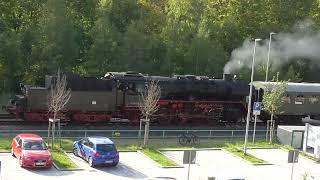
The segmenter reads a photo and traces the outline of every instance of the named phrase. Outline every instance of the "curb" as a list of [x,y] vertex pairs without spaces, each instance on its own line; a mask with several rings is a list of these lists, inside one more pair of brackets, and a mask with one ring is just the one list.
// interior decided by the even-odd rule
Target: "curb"
[[205,151],[212,150],[213,151],[218,150],[222,150],[222,148],[195,148],[181,149],[172,149],[168,148],[170,149],[158,149],[158,151],[179,151],[192,150],[201,151]]
[[[56,169],[60,171],[81,171],[85,169],[79,168],[68,168],[70,169],[63,168],[59,168],[54,162],[53,160],[53,164]],[[63,152],[70,160],[71,161],[77,166],[78,166],[68,155],[66,151],[63,151]]]
[[[148,159],[152,162],[157,166],[163,168],[183,168],[185,167],[180,165],[176,166],[163,166],[158,163],[152,159],[148,156],[144,154],[144,153],[139,150],[137,152]],[[170,158],[168,158],[168,157],[164,155],[166,157],[171,160],[177,164],[177,163]],[[159,153],[163,155],[160,151]]]
[[118,150],[118,152],[137,152],[139,150]]
[[[257,166],[272,165],[273,165],[273,164],[266,162],[268,163],[251,163],[251,162],[236,155],[224,149],[222,149],[222,151],[231,155],[239,159],[240,159],[245,162],[251,165],[256,166]],[[250,154],[251,155],[255,157],[254,155]],[[266,160],[260,159],[264,161]]]
[[53,161],[53,165],[57,170],[62,171],[81,171],[85,169],[77,168],[66,169],[64,168],[59,168]]
[[246,149],[279,149],[279,147],[249,147]]

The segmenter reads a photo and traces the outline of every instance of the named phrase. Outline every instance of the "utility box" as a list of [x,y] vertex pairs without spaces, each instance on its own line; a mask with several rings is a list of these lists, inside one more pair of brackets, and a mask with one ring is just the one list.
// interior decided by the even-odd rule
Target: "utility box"
[[303,146],[303,139],[305,128],[305,126],[278,126],[277,131],[277,137],[280,142],[285,145],[289,145],[294,148],[297,149],[301,149]]

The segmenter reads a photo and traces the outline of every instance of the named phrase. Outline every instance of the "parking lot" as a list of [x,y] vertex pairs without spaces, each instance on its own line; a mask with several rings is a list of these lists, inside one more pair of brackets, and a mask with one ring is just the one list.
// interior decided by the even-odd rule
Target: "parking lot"
[[[70,158],[83,170],[75,171],[59,171],[54,168],[47,170],[30,170],[20,168],[17,161],[8,153],[0,153],[0,159],[2,162],[2,180],[15,180],[19,178],[36,180],[39,179],[54,179],[59,178],[60,180],[69,179],[148,179],[156,177],[172,177],[183,180],[187,179],[187,175],[188,165],[183,168],[162,168],[143,155],[137,152],[120,152],[120,162],[117,167],[104,167],[90,168],[86,162],[79,158],[69,154]],[[266,165],[254,166],[227,152],[220,150],[203,150],[197,152],[197,159],[195,165],[191,165],[190,174],[190,179],[195,180],[204,179],[208,176],[212,176],[216,174],[233,174],[245,176],[250,180],[279,180],[290,179],[291,173],[291,164],[287,164],[287,152],[280,149],[257,149],[247,151],[254,155],[273,164],[271,165]],[[294,171],[294,179],[298,180],[302,179],[302,175],[307,172],[315,177],[315,179],[320,179],[320,165],[300,156],[299,161],[295,166]],[[183,156],[183,151],[164,151],[163,153],[181,165]]]

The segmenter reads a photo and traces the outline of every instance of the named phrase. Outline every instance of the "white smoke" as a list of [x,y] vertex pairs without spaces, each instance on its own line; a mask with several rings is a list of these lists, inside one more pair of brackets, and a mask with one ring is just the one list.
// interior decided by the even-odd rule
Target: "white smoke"
[[[298,58],[306,58],[314,61],[315,62],[319,62],[320,58],[320,32],[315,32],[311,31],[312,21],[307,20],[307,21],[297,23],[294,28],[295,31],[292,33],[278,33],[272,36],[272,39],[270,55],[270,64],[272,64],[272,68],[277,68],[282,65],[293,59]],[[238,71],[244,67],[251,68],[252,64],[253,49],[254,45],[254,41],[245,40],[242,46],[234,50],[231,55],[231,60],[225,65],[224,69],[224,73],[234,73]],[[266,65],[267,60],[267,56],[269,44],[269,39],[257,42],[255,60],[255,64],[261,64]]]

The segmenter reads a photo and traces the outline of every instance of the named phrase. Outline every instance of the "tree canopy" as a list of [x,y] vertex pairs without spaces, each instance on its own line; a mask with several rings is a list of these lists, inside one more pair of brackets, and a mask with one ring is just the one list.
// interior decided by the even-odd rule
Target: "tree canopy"
[[[316,0],[180,0],[67,0],[7,0],[0,2],[0,91],[16,91],[19,83],[38,85],[44,83],[44,74],[52,74],[59,69],[92,76],[101,76],[109,71],[138,71],[144,73],[161,75],[184,74],[192,74],[222,77],[224,65],[229,61],[232,51],[241,45],[245,39],[258,37],[267,39],[270,32],[290,32],[295,23],[300,20],[311,19],[314,23],[314,30],[320,29],[320,3]],[[278,69],[271,72],[270,76],[274,75],[276,71],[280,71],[280,79],[289,79],[293,81],[303,81],[320,82],[320,77],[315,75],[319,72],[320,67],[311,65],[309,59],[298,59],[294,61],[289,61]],[[256,69],[256,80],[264,80],[264,67]],[[239,72],[244,79],[249,79],[248,69],[243,69]]]

